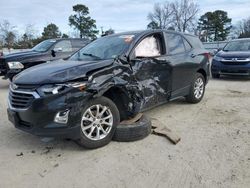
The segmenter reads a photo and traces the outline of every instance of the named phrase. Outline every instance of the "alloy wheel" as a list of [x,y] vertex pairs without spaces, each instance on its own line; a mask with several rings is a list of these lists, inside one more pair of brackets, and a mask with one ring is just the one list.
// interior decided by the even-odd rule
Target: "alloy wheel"
[[200,99],[203,95],[204,89],[204,83],[203,79],[199,77],[195,82],[194,87],[194,95],[196,99]]
[[113,124],[113,116],[108,106],[105,106],[100,104],[96,104],[88,108],[84,113],[82,117],[81,124],[81,129],[83,133],[88,139],[97,141],[100,140],[104,139],[110,132],[112,128]]

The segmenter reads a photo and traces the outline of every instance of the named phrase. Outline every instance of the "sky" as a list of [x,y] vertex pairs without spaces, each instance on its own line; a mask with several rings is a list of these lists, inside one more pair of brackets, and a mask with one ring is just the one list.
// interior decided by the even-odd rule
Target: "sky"
[[[30,24],[34,26],[38,35],[42,32],[44,26],[50,23],[54,23],[59,26],[60,31],[64,33],[69,34],[73,31],[68,24],[68,19],[69,15],[73,14],[72,6],[76,4],[83,4],[89,7],[90,15],[96,22],[97,27],[100,31],[101,27],[105,30],[112,28],[117,32],[146,29],[148,22],[147,17],[148,13],[152,10],[155,3],[162,3],[167,0],[1,0],[0,5],[0,22],[7,20],[13,25],[17,26],[19,34],[25,31],[26,26]],[[250,6],[250,0],[194,0],[199,4],[200,10],[198,17],[208,11],[213,11],[218,9],[227,11],[230,18],[232,18],[232,22],[235,23],[250,16],[249,8]]]

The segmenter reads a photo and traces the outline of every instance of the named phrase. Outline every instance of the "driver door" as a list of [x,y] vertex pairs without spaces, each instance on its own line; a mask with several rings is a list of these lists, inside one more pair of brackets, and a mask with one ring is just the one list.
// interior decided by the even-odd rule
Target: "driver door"
[[144,99],[143,101],[143,105],[142,109],[144,110],[160,104],[165,102],[168,100],[170,91],[170,80],[169,82],[170,74],[170,67],[167,58],[166,54],[166,50],[163,33],[156,33],[148,36],[144,37],[134,49],[132,53],[132,57],[131,63],[133,71],[133,74],[143,94]]

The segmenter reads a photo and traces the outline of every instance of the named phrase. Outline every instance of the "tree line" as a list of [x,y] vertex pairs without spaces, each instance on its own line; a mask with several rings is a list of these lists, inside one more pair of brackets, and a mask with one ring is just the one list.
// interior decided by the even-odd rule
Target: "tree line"
[[[166,29],[184,32],[188,32],[197,35],[203,42],[214,41],[225,41],[228,37],[233,38],[243,38],[250,37],[250,17],[241,21],[235,25],[232,25],[232,19],[228,17],[228,12],[221,10],[216,10],[212,12],[207,12],[198,19],[198,14],[200,11],[199,5],[195,1],[187,0],[176,0],[174,1],[167,1],[163,3],[156,3],[153,8],[152,12],[149,13],[147,17],[149,21],[147,28],[150,29]],[[18,38],[17,27],[12,25],[6,20],[5,20],[0,23],[0,47],[15,48],[30,48],[42,41],[46,39],[55,38],[69,38],[68,34],[61,33],[57,25],[53,23],[51,23],[44,27],[41,36],[37,36],[37,31],[33,25],[27,25],[24,34]],[[86,5],[78,4],[72,7],[74,13],[68,17],[68,24],[73,28],[76,33],[71,34],[71,36],[76,37],[85,38],[93,40],[97,38],[98,34],[102,36],[113,34],[115,30],[111,29],[104,32],[102,28],[100,33],[96,26],[96,21],[89,16],[89,9]]]
[[173,1],[167,1],[163,3],[156,3],[154,6],[153,11],[148,14],[148,20],[150,21],[146,28],[151,29],[166,29],[178,31],[183,32],[187,32],[192,33],[198,36],[203,42],[216,41],[225,41],[228,37],[233,38],[243,38],[250,37],[250,17],[241,21],[237,25],[232,25],[232,19],[228,17],[228,12],[221,10],[216,10],[212,12],[207,12],[199,18],[197,18],[198,14],[200,10],[198,4],[193,1],[187,0],[177,0]]
[[[9,21],[5,20],[0,23],[0,48],[5,47],[9,49],[12,48],[30,48],[44,40],[54,38],[70,38],[67,34],[60,32],[59,28],[55,23],[51,23],[44,27],[41,36],[37,36],[37,31],[33,25],[27,25],[24,34],[19,38],[17,38],[18,34],[16,26],[11,25]],[[89,15],[89,9],[87,6],[80,4],[72,6],[74,14],[70,15],[68,19],[69,24],[76,32],[71,35],[75,38],[77,37],[84,38],[92,40],[96,39],[99,32],[96,26],[96,20],[92,19]],[[114,33],[114,30],[110,28],[110,29],[105,31],[101,30],[101,36],[109,35]]]

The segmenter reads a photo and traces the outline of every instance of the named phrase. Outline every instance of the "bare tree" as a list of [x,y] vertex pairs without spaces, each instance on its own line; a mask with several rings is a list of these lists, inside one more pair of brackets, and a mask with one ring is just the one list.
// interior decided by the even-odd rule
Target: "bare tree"
[[248,19],[244,19],[241,23],[240,32],[241,30],[239,37],[240,38],[250,38],[250,16]]
[[5,20],[1,23],[0,24],[0,38],[2,41],[3,45],[7,46],[9,48],[13,47],[16,37],[16,33],[15,28],[17,27],[12,25],[6,20]]
[[192,30],[195,28],[197,21],[196,17],[199,10],[199,7],[197,3],[196,3],[192,0],[180,0],[172,3],[171,2],[171,6],[173,13],[173,21],[178,31],[184,32],[188,30]]
[[37,30],[33,24],[27,24],[25,28],[25,33],[27,36],[28,40],[31,40],[37,37],[38,30]]
[[148,27],[154,29],[168,29],[166,28],[173,26],[171,25],[173,10],[171,8],[170,3],[167,2],[163,4],[156,3],[154,6],[154,10],[148,14],[148,19],[151,21]]
[[232,26],[231,31],[229,37],[230,39],[241,38],[250,38],[250,17],[246,19],[244,19],[238,22],[234,25]]
[[176,30],[183,32],[189,31],[193,31],[196,32],[195,29],[197,24],[197,20],[196,17],[199,10],[199,7],[197,3],[196,3],[192,0],[177,0],[173,2],[166,2],[162,4],[158,3],[154,5],[154,11],[148,14],[148,18],[151,22],[148,24],[148,28],[156,29],[157,28],[162,29],[173,28]]

